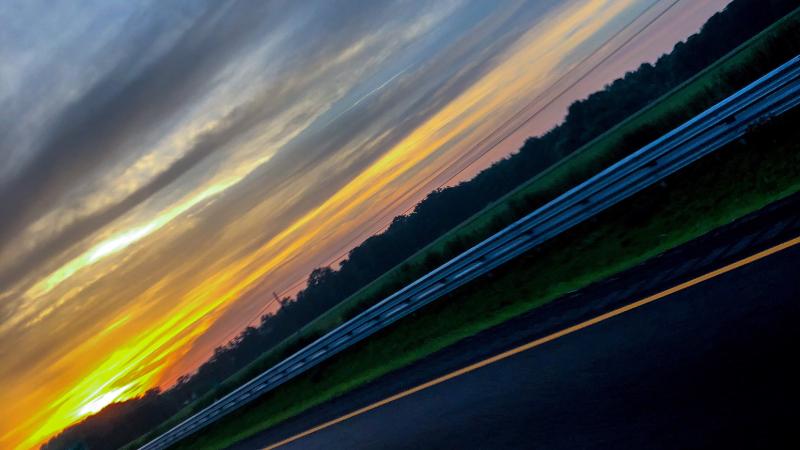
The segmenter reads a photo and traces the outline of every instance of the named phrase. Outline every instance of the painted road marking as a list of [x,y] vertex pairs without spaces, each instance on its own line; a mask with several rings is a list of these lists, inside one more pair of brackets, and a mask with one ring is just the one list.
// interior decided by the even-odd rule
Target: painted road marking
[[559,331],[498,354],[494,356],[472,364],[364,407],[314,427],[264,448],[261,450],[272,450],[337,424],[418,392],[486,366],[539,346],[591,326],[686,289],[734,270],[796,245],[800,244],[800,236],[760,252],[665,290]]

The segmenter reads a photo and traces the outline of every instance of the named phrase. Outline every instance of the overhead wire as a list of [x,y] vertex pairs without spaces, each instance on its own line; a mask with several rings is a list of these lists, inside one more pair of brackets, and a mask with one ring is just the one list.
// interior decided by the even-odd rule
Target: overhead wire
[[[340,252],[334,252],[337,256],[323,260],[317,267],[334,263],[341,260],[351,252],[354,245],[376,235],[389,226],[395,217],[404,216],[417,207],[416,202],[398,214],[393,210],[396,206],[414,197],[419,197],[420,192],[432,192],[444,187],[507,139],[551,106],[560,98],[584,80],[598,68],[616,55],[631,42],[643,33],[677,5],[682,0],[674,0],[667,6],[583,73],[517,124],[511,124],[546,98],[548,94],[620,36],[662,1],[656,0],[639,13],[551,84],[515,113],[465,152],[469,159],[467,163],[433,188],[427,186],[454,165],[449,165],[429,174],[417,188],[409,190],[380,209],[375,216],[360,228],[369,230],[377,224],[381,225],[371,232],[367,238],[362,237],[367,233],[355,233],[353,238],[340,247]],[[226,345],[247,326],[264,315],[270,306],[307,281],[309,276],[304,276],[277,293],[260,308],[255,316],[248,316],[246,322],[236,327],[219,344]],[[476,151],[496,135],[490,145],[482,150]],[[503,129],[510,126],[509,130],[503,132]]]

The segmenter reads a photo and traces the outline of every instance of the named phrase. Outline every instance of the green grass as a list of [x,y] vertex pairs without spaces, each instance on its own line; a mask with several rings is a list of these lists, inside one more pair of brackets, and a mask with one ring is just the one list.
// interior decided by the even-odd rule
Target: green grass
[[[697,198],[683,187],[670,188],[670,196],[683,195],[688,208],[655,212],[651,223],[631,231],[606,213],[589,229],[581,227],[541,248],[533,262],[530,256],[519,259],[501,272],[512,271],[485,286],[482,282],[470,284],[470,294],[459,290],[444,300],[405,320],[324,366],[324,379],[319,368],[293,381],[236,416],[236,426],[224,421],[203,433],[203,445],[191,440],[190,448],[214,448],[232,442],[278,422],[477,332],[533,308],[558,296],[624,269],[672,246],[676,245],[797,189],[797,174],[780,172],[777,167],[765,163],[759,172],[777,180],[775,186],[760,185],[752,190],[739,183],[729,187],[744,188],[734,195],[724,186],[695,184],[695,180],[689,179],[695,189],[706,188],[718,193]],[[408,282],[519,217],[732,92],[746,81],[774,66],[774,60],[787,59],[773,54],[772,45],[800,31],[800,14],[794,12],[707,69],[561,162],[491,205],[326,313],[265,354],[154,431],[125,447],[131,449],[154,437]],[[663,236],[659,243],[640,243],[639,236]],[[778,146],[769,152],[771,162],[785,147]],[[554,243],[565,246],[553,255],[546,254]],[[738,170],[750,168],[746,165],[730,170],[739,178]],[[525,264],[541,268],[533,272],[525,270]],[[482,294],[476,297],[472,292],[477,284]],[[583,258],[582,250],[594,255],[591,259]],[[476,298],[481,299],[484,306],[475,306]],[[501,293],[515,292],[513,299]],[[393,350],[385,354],[380,348]],[[725,164],[736,164],[734,158]]]

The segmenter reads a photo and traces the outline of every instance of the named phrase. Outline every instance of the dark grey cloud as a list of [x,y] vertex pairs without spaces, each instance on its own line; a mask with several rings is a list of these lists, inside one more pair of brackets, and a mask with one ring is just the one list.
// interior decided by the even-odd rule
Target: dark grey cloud
[[[58,203],[58,194],[93,169],[102,169],[104,161],[112,160],[125,150],[126,140],[153,127],[179,110],[183,101],[202,88],[211,75],[206,73],[214,64],[223,64],[218,55],[243,44],[244,35],[211,46],[207,41],[231,23],[242,25],[241,12],[208,8],[168,50],[133,74],[125,74],[122,63],[61,113],[55,122],[56,126],[39,152],[38,157],[1,192],[3,212],[16,211],[14,217],[0,226],[0,237],[8,239],[49,207]],[[282,112],[324,75],[306,76],[315,69],[314,65],[326,62],[325,57],[333,57],[367,33],[380,27],[380,21],[373,20],[381,12],[375,8],[358,8],[358,14],[341,8],[336,12],[343,17],[337,22],[332,14],[324,14],[309,23],[323,32],[316,40],[308,39],[299,48],[308,50],[291,56],[283,69],[286,76],[262,89],[255,99],[234,109],[215,129],[200,136],[189,151],[166,170],[126,197],[67,226],[40,242],[0,273],[0,287],[5,288],[36,268],[41,268],[47,260],[61,253],[161,191],[189,172],[215,152],[259,125],[268,122]],[[141,54],[153,43],[146,40],[140,47]],[[9,303],[2,316],[14,315]],[[304,155],[307,164],[312,164],[313,155]],[[307,205],[301,204],[293,210],[300,211]],[[293,120],[302,122],[305,118],[301,115]],[[295,37],[304,33],[299,29],[294,32]],[[190,60],[190,67],[181,67]],[[285,222],[277,219],[276,226]],[[204,59],[198,61],[201,52]]]
[[222,148],[255,125],[254,116],[245,113],[245,108],[237,108],[226,118],[220,126],[199,136],[192,148],[165,170],[157,175],[144,185],[119,201],[70,224],[58,233],[40,244],[17,260],[13,266],[4,271],[0,271],[0,290],[4,289],[34,268],[41,266],[47,259],[62,252],[129,211],[165,188],[195,167],[214,152]]
[[[0,53],[7,62],[0,74],[9,90],[0,92],[0,159],[4,168],[19,167],[19,159],[26,160],[36,156],[35,144],[44,145],[53,132],[70,125],[61,121],[71,111],[80,110],[81,103],[103,101],[85,93],[101,90],[100,85],[120,87],[131,80],[162,51],[168,47],[208,9],[207,3],[198,1],[173,1],[155,11],[152,0],[133,0],[123,5],[98,4],[97,0],[86,0],[82,5],[86,14],[64,2],[28,0],[18,1],[10,0],[0,6],[4,27],[0,29]],[[0,169],[0,185],[7,183],[11,172]]]
[[[259,44],[259,37],[292,16],[304,13],[284,2],[244,2],[232,3],[212,2],[204,6],[187,28],[170,46],[153,57],[159,43],[159,29],[169,25],[169,21],[153,21],[145,25],[124,51],[134,58],[122,59],[82,95],[57,114],[30,163],[12,179],[0,185],[0,217],[8,218],[0,224],[0,250],[28,225],[45,213],[107,164],[125,156],[191,104],[194,97],[202,95],[217,74],[247,48]],[[314,65],[324,63],[326,55],[335,53],[381,24],[380,13],[387,5],[370,2],[365,5],[308,5],[314,14],[303,27],[297,27],[290,35],[297,52],[285,55],[282,69],[286,80],[268,88],[259,105],[253,103],[236,111],[222,131],[203,137],[198,145],[172,167],[124,199],[75,223],[38,245],[11,269],[0,275],[0,286],[16,278],[48,257],[69,247],[92,232],[120,216],[168,185],[229,140],[287,108],[292,100],[301,93],[294,82],[298,71],[314,71]],[[153,59],[145,64],[138,62],[139,57]]]
[[[0,217],[8,218],[0,224],[0,249],[27,225],[62,200],[65,193],[116,157],[136,146],[149,132],[163,125],[174,115],[183,110],[193,97],[201,95],[221,68],[248,44],[249,40],[271,15],[269,5],[245,8],[220,2],[213,2],[170,48],[162,52],[149,63],[132,73],[135,63],[124,59],[80,97],[65,107],[52,124],[36,153],[35,158],[14,177],[2,186],[0,192]],[[145,55],[157,41],[156,36],[144,36],[137,48],[129,49],[131,56]]]

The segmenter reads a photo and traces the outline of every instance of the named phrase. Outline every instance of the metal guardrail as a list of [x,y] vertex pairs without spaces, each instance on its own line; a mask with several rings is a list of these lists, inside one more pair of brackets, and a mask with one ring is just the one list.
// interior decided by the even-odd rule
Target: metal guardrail
[[458,287],[578,224],[745,134],[750,127],[800,104],[800,56],[797,56],[714,106],[563,194],[353,318],[145,445],[142,450],[163,449],[280,385],[290,379]]

